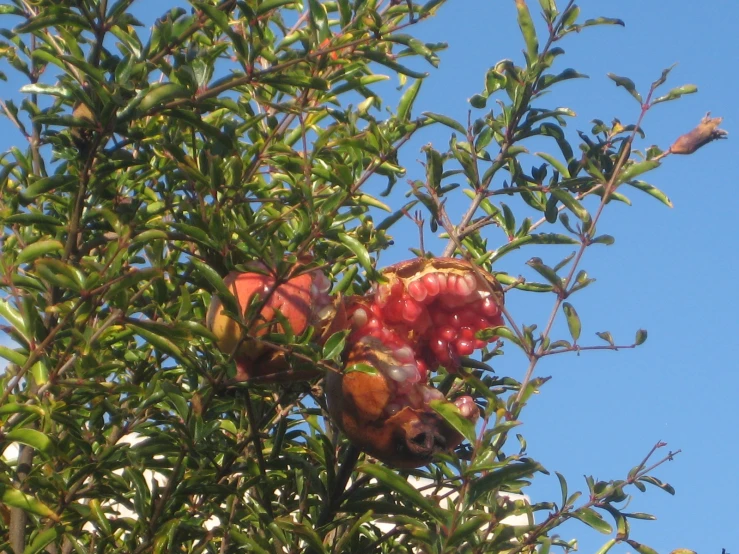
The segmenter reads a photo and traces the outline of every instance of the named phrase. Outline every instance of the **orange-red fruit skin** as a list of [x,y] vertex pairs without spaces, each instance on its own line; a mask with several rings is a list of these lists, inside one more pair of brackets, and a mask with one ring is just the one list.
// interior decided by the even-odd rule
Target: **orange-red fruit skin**
[[[248,336],[243,336],[241,325],[224,313],[221,301],[214,295],[207,316],[207,324],[217,338],[217,345],[225,354],[234,355],[237,368],[236,379],[242,381],[258,378],[262,382],[280,382],[311,378],[321,374],[317,368],[310,368],[293,371],[292,365],[284,353],[257,342],[249,337],[261,337],[270,332],[284,333],[285,329],[276,317],[278,312],[289,322],[292,332],[296,335],[302,334],[310,325],[315,304],[311,291],[313,279],[310,273],[299,274],[276,287],[274,277],[260,273],[233,271],[223,281],[237,300],[242,313],[246,312],[256,295],[265,302],[259,313],[249,327]],[[317,332],[319,342],[333,333],[346,327],[346,320],[343,306],[339,304],[334,318]]]

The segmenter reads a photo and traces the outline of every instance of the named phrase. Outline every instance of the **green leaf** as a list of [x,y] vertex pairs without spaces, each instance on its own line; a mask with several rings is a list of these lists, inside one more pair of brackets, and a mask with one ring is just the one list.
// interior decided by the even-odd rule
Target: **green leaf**
[[8,300],[0,298],[0,314],[11,326],[28,340],[29,337],[27,336],[28,330],[27,330],[21,313],[12,306]]
[[525,263],[533,269],[553,285],[556,290],[562,288],[562,278],[550,267],[543,263],[541,259],[537,257],[533,257]]
[[640,554],[658,554],[657,551],[646,545],[642,544],[630,539],[629,539],[625,541]]
[[625,24],[623,20],[617,18],[601,17],[589,19],[582,24],[583,27],[602,25],[619,25],[625,27]]
[[357,372],[364,373],[370,375],[378,375],[379,371],[375,367],[368,364],[362,363],[355,363],[347,366],[343,371],[345,373]]
[[88,505],[95,522],[105,535],[112,533],[112,528],[103,508],[99,500],[97,499],[90,499]]
[[538,60],[538,48],[539,46],[535,28],[527,4],[525,0],[516,0],[517,16],[518,24],[524,39],[526,45],[528,66],[531,67]]
[[227,311],[233,314],[240,314],[242,311],[237,299],[230,291],[224,282],[223,278],[213,268],[193,257],[189,259],[195,268],[197,274],[208,282]]
[[430,146],[426,146],[422,148],[426,155],[426,174],[427,184],[432,190],[437,191],[440,189],[443,172],[443,160],[441,154]]
[[473,445],[476,440],[475,424],[471,421],[463,416],[457,406],[450,402],[445,400],[432,400],[428,405],[437,413],[450,425],[458,432],[464,436]]
[[47,15],[44,10],[39,11],[40,15],[30,18],[26,22],[15,27],[13,31],[20,34],[25,33],[29,33],[50,27],[61,26],[71,27],[79,29],[90,30],[90,25],[87,19],[80,15],[69,10],[58,10],[53,10],[51,14]]
[[567,322],[570,334],[575,342],[579,339],[581,332],[581,323],[578,315],[574,307],[568,302],[564,302],[562,306]]
[[563,508],[567,505],[568,491],[568,486],[566,480],[564,476],[558,472],[555,472],[559,482],[561,491],[561,508]]
[[655,160],[648,160],[640,162],[634,163],[624,169],[619,176],[617,183],[621,183],[626,182],[642,174],[652,170],[660,166],[660,162]]
[[5,434],[5,439],[9,442],[18,442],[31,447],[47,455],[51,454],[55,445],[48,436],[41,432],[33,429],[14,429]]
[[138,102],[138,110],[143,115],[148,113],[153,110],[158,111],[163,108],[165,103],[176,99],[189,97],[191,92],[185,87],[176,83],[169,82],[167,83],[155,84],[149,87],[142,96],[140,102]]
[[540,152],[536,152],[535,155],[540,157],[545,160],[557,170],[564,178],[569,179],[570,175],[569,171],[566,165],[553,156],[547,153]]
[[359,473],[364,473],[373,477],[378,481],[396,492],[413,505],[419,507],[436,520],[442,522],[446,520],[444,510],[441,509],[424,496],[403,477],[391,469],[379,464],[375,464],[363,463],[356,468]]
[[536,473],[544,471],[544,468],[537,462],[529,458],[524,458],[518,461],[511,461],[501,468],[491,471],[485,475],[476,479],[473,487],[471,487],[469,495],[469,502],[473,503],[486,494],[504,488],[521,479],[530,478]]
[[590,244],[603,244],[609,246],[615,244],[615,238],[610,235],[601,235],[590,240]]
[[129,323],[126,325],[153,347],[161,352],[170,356],[180,363],[187,365],[191,365],[189,361],[184,355],[182,349],[166,336],[172,332],[169,326],[162,324],[160,325],[141,321],[137,324]]
[[[27,360],[27,355],[24,354],[15,350],[13,350],[5,346],[0,345],[0,357],[4,358],[12,363],[20,366],[24,366]],[[0,406],[0,410],[3,408]]]
[[39,83],[35,83],[33,84],[24,85],[19,91],[25,94],[47,94],[49,95],[67,99],[72,98],[71,90],[66,87],[54,85],[50,85]]
[[521,342],[515,333],[511,330],[504,326],[499,326],[489,329],[484,329],[476,333],[476,337],[482,340],[489,340],[493,337],[498,337],[512,342],[522,348]]
[[40,240],[25,247],[19,254],[15,262],[19,264],[27,263],[55,252],[63,251],[64,246],[59,240]]
[[443,115],[430,112],[423,112],[423,115],[452,129],[457,131],[464,136],[467,132],[464,126],[460,123],[453,119]]
[[324,345],[322,351],[322,358],[329,360],[338,361],[346,346],[346,339],[349,333],[348,329],[334,333],[331,335]]
[[43,552],[47,546],[56,540],[62,530],[61,527],[56,526],[42,531],[34,536],[32,542],[23,550],[23,554],[37,554]]
[[25,511],[42,517],[46,517],[58,522],[59,518],[53,510],[34,497],[19,490],[13,488],[4,484],[0,483],[0,502],[12,507],[19,508]]
[[507,78],[504,73],[499,72],[495,67],[491,67],[486,74],[485,83],[485,95],[487,98],[499,90],[506,88]]
[[647,335],[648,335],[647,331],[643,329],[639,329],[636,333],[635,341],[635,345],[642,345],[647,339]]
[[647,513],[636,512],[634,513],[628,513],[624,512],[623,515],[627,518],[653,521],[657,519],[655,516]]
[[366,271],[368,276],[371,276],[375,274],[375,270],[372,263],[372,260],[369,253],[363,244],[355,238],[345,233],[339,233],[338,237],[339,241],[351,251],[357,258],[360,264]]
[[9,216],[3,220],[5,224],[12,224],[17,223],[23,225],[43,225],[62,226],[63,224],[60,220],[54,217],[43,214],[35,213],[18,213]]
[[324,91],[328,91],[330,87],[327,81],[319,77],[314,77],[296,72],[272,74],[260,78],[262,83],[278,86],[280,85],[294,87],[306,88]]
[[666,195],[660,190],[652,185],[640,180],[632,180],[627,182],[627,184],[644,192],[657,199],[664,204],[671,208],[674,206],[668,196]]
[[39,277],[57,286],[79,292],[83,287],[82,277],[72,266],[56,258],[43,258],[35,260],[34,268]]
[[677,99],[684,95],[696,93],[698,90],[697,86],[690,84],[677,87],[672,89],[665,95],[659,97],[652,101],[652,105],[660,103]]
[[386,55],[379,51],[365,49],[361,52],[370,60],[385,66],[401,74],[417,79],[423,79],[429,75],[425,72],[418,72],[404,66],[394,61]]
[[[448,547],[460,545],[467,545],[471,538],[485,525],[489,525],[493,519],[494,516],[486,514],[484,515],[473,515],[466,520],[456,526],[452,534],[444,541]],[[464,551],[462,548],[458,551]]]
[[419,13],[419,18],[424,18],[435,13],[447,0],[430,0],[425,4],[424,4]]
[[538,233],[517,238],[505,244],[495,251],[491,257],[490,261],[498,260],[506,254],[523,246],[529,244],[539,245],[544,244],[571,245],[580,244],[577,240],[566,235],[554,233]]
[[378,224],[376,228],[378,231],[382,230],[386,230],[399,221],[418,203],[418,200],[414,200],[403,206],[403,207],[384,219]]
[[411,116],[412,107],[418,95],[423,80],[417,79],[404,93],[401,98],[397,110],[397,116],[400,121],[409,121]]
[[636,87],[633,81],[627,77],[623,77],[616,75],[612,73],[608,73],[607,76],[616,83],[617,87],[618,86],[624,87],[640,104],[643,104],[643,100],[641,95],[637,92]]
[[582,221],[585,227],[590,227],[591,217],[587,210],[582,205],[579,201],[574,198],[575,197],[566,191],[559,189],[551,190],[551,194],[553,195],[563,204],[577,217]]
[[25,189],[21,191],[20,195],[23,201],[27,203],[35,200],[38,196],[55,189],[63,189],[78,182],[79,177],[72,175],[66,175],[58,174],[36,180],[29,186]]
[[386,204],[382,202],[378,199],[372,196],[367,194],[362,193],[355,196],[357,204],[369,206],[388,212],[392,212],[392,209]]
[[596,335],[603,340],[607,342],[612,346],[616,345],[615,344],[615,343],[612,336],[610,332],[606,331],[604,332],[596,332]]
[[274,519],[277,525],[303,538],[308,546],[310,546],[310,552],[326,553],[327,551],[323,544],[321,539],[314,529],[309,525],[305,523],[298,523],[289,516],[285,516]]
[[274,9],[290,4],[295,4],[297,0],[266,0],[258,4],[255,10],[255,15],[260,16]]
[[484,95],[476,94],[468,99],[471,106],[477,109],[482,109],[486,107],[487,103],[487,99]]
[[572,516],[598,531],[604,534],[609,534],[613,532],[612,526],[604,520],[600,514],[589,508],[583,507],[573,512]]
[[580,8],[576,5],[571,5],[562,15],[561,22],[561,26],[565,29],[571,28],[574,24],[575,25],[580,13]]
[[539,80],[537,87],[538,91],[544,90],[559,82],[567,80],[582,78],[589,78],[589,75],[582,74],[571,68],[569,68],[556,75],[548,74],[542,76]]
[[595,554],[605,554],[614,546],[619,542],[616,538],[612,538],[607,541],[601,548],[597,550]]
[[672,495],[676,494],[675,493],[675,489],[667,483],[665,483],[658,479],[652,476],[647,475],[640,478],[639,479],[640,482],[648,483],[659,488]]

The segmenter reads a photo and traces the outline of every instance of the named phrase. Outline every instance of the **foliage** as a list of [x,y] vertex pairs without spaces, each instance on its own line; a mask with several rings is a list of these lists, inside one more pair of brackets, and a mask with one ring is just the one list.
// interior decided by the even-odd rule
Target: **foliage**
[[[641,554],[653,551],[629,536],[629,521],[653,516],[622,511],[630,491],[652,485],[673,492],[650,473],[657,464],[646,459],[617,481],[587,480],[586,494],[571,493],[561,475],[562,499],[530,504],[499,494],[522,491],[545,468],[527,456],[525,439],[511,436],[528,401],[546,381],[534,375],[538,360],[555,353],[635,347],[647,338],[640,330],[632,344],[617,345],[607,331],[602,345],[583,344],[573,294],[594,282],[578,265],[587,248],[614,242],[598,230],[601,215],[611,202],[629,202],[628,193],[644,192],[670,206],[669,198],[641,178],[662,163],[670,150],[631,150],[650,107],[696,90],[688,85],[655,97],[669,70],[642,97],[628,78],[610,76],[639,102],[635,124],[597,122],[575,141],[563,129],[573,110],[546,107],[546,91],[564,80],[582,77],[575,69],[553,70],[564,54],[559,42],[587,27],[622,23],[605,17],[581,22],[577,5],[539,0],[545,25],[535,24],[525,0],[516,0],[525,64],[504,60],[488,69],[482,92],[469,100],[476,116],[469,123],[413,110],[427,67],[436,67],[443,44],[426,44],[407,33],[411,26],[435,14],[445,2],[381,4],[375,0],[222,0],[191,1],[192,9],[171,8],[147,31],[129,11],[133,0],[14,1],[0,5],[0,62],[26,79],[20,104],[7,99],[0,106],[27,144],[0,155],[0,218],[3,224],[0,313],[11,346],[0,346],[7,368],[0,380],[0,453],[20,443],[19,460],[0,460],[1,549],[19,552],[512,552],[573,548],[555,530],[572,518],[611,536],[600,552],[625,541]],[[542,300],[553,298],[553,310],[541,331],[507,313],[508,328],[495,331],[503,339],[455,378],[442,372],[433,379],[446,394],[466,390],[475,396],[483,414],[476,442],[421,470],[400,473],[355,455],[327,419],[320,381],[282,386],[234,383],[232,361],[215,349],[204,319],[212,294],[224,292],[222,275],[257,259],[286,278],[297,259],[307,254],[331,275],[334,293],[364,293],[377,280],[377,254],[391,246],[393,226],[416,209],[418,225],[449,239],[443,254],[467,257],[495,273],[511,292],[543,293]],[[445,125],[453,131],[448,151],[425,147],[426,180],[400,185],[399,148],[430,125]],[[321,351],[307,334],[269,338],[270,343],[336,372],[336,353]],[[524,351],[530,366],[521,383],[506,375],[502,342]],[[406,205],[389,206],[364,186],[380,178],[409,192]],[[521,268],[505,266],[507,253],[525,247],[537,255],[528,262],[539,281],[513,277]],[[470,206],[459,222],[450,221],[444,202],[453,195],[467,195]],[[393,75],[404,87],[389,107],[379,95],[379,84]],[[573,255],[548,265],[550,245],[572,245]],[[561,313],[572,336],[554,340],[550,331]],[[409,484],[408,475],[429,479],[424,495]],[[530,155],[525,145],[533,139],[554,149]],[[524,514],[531,525],[502,525],[504,517]]]

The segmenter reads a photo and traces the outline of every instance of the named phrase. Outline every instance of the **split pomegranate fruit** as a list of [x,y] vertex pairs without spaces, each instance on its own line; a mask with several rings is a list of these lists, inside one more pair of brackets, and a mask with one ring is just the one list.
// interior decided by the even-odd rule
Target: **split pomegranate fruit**
[[[452,449],[462,441],[462,437],[428,405],[433,400],[446,401],[443,394],[427,384],[427,373],[442,365],[452,373],[460,367],[461,357],[469,355],[496,338],[478,339],[478,331],[503,325],[501,310],[503,299],[502,289],[493,276],[466,262],[451,258],[414,259],[391,267],[382,272],[386,281],[376,286],[372,294],[347,300],[347,313],[351,329],[343,374],[328,373],[326,383],[330,414],[352,442],[380,460],[398,467],[415,467],[428,463],[435,452]],[[461,396],[454,401],[462,416],[475,422],[480,412],[470,396]]]
[[296,371],[283,351],[260,343],[258,339],[270,333],[284,333],[283,321],[287,321],[293,333],[299,335],[310,326],[314,327],[316,342],[321,343],[338,331],[349,330],[342,372],[327,372],[326,387],[330,415],[352,443],[387,464],[403,468],[412,468],[429,463],[437,452],[450,450],[462,442],[463,437],[431,407],[433,401],[452,403],[463,417],[473,422],[479,418],[479,411],[471,396],[461,396],[449,402],[442,393],[428,384],[428,372],[443,366],[450,372],[458,371],[462,359],[496,338],[482,338],[480,331],[503,325],[501,310],[504,299],[501,287],[492,275],[467,262],[450,258],[419,258],[392,266],[383,271],[383,279],[367,296],[343,298],[329,294],[330,281],[318,270],[305,271],[280,282],[261,265],[250,272],[231,272],[224,281],[237,300],[244,320],[254,302],[259,302],[260,312],[250,321],[237,321],[225,313],[222,302],[215,296],[208,312],[207,322],[223,352],[233,355],[237,366],[236,380],[260,379],[263,383],[312,378],[320,373],[314,367]]
[[243,381],[258,377],[264,382],[276,382],[310,378],[320,373],[315,367],[295,371],[282,351],[267,347],[253,339],[264,337],[269,333],[286,333],[282,321],[287,321],[293,334],[300,335],[311,325],[316,329],[317,342],[321,343],[333,333],[345,328],[346,320],[343,305],[329,294],[330,282],[323,272],[314,270],[299,274],[279,284],[275,276],[268,273],[264,266],[258,265],[253,272],[230,272],[223,281],[238,301],[243,318],[254,301],[262,304],[259,313],[251,322],[245,320],[246,328],[225,313],[222,302],[217,296],[213,298],[206,317],[206,323],[217,338],[217,345],[222,352],[234,356],[237,370],[236,380]]

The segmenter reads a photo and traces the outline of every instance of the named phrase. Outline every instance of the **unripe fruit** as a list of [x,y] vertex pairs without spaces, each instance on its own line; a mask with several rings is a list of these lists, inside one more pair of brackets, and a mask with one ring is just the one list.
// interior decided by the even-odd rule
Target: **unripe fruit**
[[216,337],[219,349],[226,354],[234,356],[237,369],[236,379],[241,381],[259,377],[262,382],[286,381],[317,376],[320,372],[313,366],[293,372],[284,352],[272,348],[255,340],[271,333],[286,333],[281,318],[287,321],[293,334],[300,335],[311,325],[316,328],[316,341],[320,343],[333,333],[344,328],[346,324],[343,307],[337,300],[328,294],[330,283],[323,273],[315,270],[297,275],[278,285],[274,275],[258,272],[231,272],[223,281],[237,300],[244,319],[253,302],[261,303],[260,312],[250,321],[244,321],[246,329],[224,312],[222,302],[214,295],[206,317],[207,324]]

